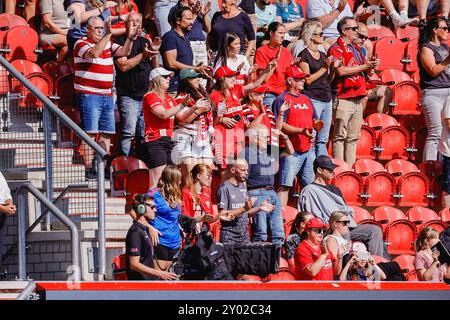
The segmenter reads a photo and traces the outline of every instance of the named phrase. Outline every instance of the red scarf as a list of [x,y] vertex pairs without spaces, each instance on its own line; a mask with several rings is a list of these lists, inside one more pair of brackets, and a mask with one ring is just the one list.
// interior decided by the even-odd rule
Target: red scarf
[[[337,81],[338,95],[339,98],[354,98],[364,96],[367,94],[366,89],[366,81],[364,75],[361,73],[351,76],[339,77]],[[363,65],[359,61],[354,55],[352,49],[341,39],[343,38],[338,38],[337,43],[338,47],[343,54],[344,59],[343,64],[346,66],[351,67]],[[364,63],[364,57],[358,45],[354,45],[355,50],[356,49]]]

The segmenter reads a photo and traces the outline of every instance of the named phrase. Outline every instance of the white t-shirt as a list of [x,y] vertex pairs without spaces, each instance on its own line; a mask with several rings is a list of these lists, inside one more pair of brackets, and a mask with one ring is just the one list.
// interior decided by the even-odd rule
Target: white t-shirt
[[11,199],[12,199],[11,193],[7,183],[4,177],[0,171],[0,204],[4,204],[6,200]]
[[[337,8],[340,0],[336,0],[333,6],[326,0],[308,0],[306,9],[307,13],[307,16],[309,19],[323,16],[330,14],[333,10]],[[339,33],[337,29],[337,24],[342,18],[347,17],[354,17],[353,13],[348,3],[347,3],[344,9],[331,25],[327,28],[323,30],[324,32],[324,38],[335,38],[339,37]]]
[[445,105],[442,111],[441,112],[441,117],[443,124],[443,125],[440,142],[438,146],[438,151],[442,154],[447,157],[450,157],[450,131],[448,127],[444,122],[445,119],[450,119],[450,97],[448,97]]
[[[230,68],[232,71],[236,71],[238,67],[241,63],[244,63],[244,65],[240,72],[241,75],[243,75],[247,76],[249,71],[251,67],[246,56],[245,55],[237,54],[235,58],[228,58],[227,61],[226,66]],[[214,67],[214,74],[218,68],[224,65],[223,64],[222,58],[220,58]]]

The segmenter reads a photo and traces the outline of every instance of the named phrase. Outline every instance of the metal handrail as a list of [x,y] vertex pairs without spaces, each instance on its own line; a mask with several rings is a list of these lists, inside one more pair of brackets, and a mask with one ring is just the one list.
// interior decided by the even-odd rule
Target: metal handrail
[[28,300],[30,296],[34,291],[36,288],[36,284],[32,281],[30,281],[27,285],[17,297],[16,300]]
[[17,221],[18,229],[18,267],[19,279],[24,280],[26,279],[26,238],[25,234],[26,222],[26,200],[23,193],[24,190],[28,190],[31,194],[43,204],[65,225],[69,228],[71,235],[72,250],[71,251],[72,270],[74,270],[74,274],[70,278],[76,281],[80,281],[81,277],[80,272],[80,247],[78,231],[75,224],[58,208],[50,201],[34,186],[28,182],[21,185],[17,190],[18,202],[18,223]]

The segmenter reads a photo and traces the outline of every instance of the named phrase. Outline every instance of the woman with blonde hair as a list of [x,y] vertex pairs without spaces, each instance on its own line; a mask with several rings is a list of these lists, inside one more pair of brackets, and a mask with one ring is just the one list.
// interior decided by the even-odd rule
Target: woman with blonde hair
[[325,242],[329,251],[335,259],[334,268],[334,274],[338,276],[342,269],[343,256],[348,253],[352,242],[344,238],[344,235],[348,234],[349,230],[350,220],[347,213],[338,211],[334,211],[330,216],[329,221],[329,226],[328,235],[324,239]]
[[[143,98],[142,105],[143,110],[145,127],[144,132],[143,157],[149,169],[150,177],[150,184],[155,185],[166,165],[173,164],[172,155],[172,150],[174,146],[172,139],[174,124],[174,117],[189,104],[190,96],[188,95],[178,104],[173,98],[169,96],[167,91],[169,87],[170,79],[174,73],[162,68],[156,68],[151,71],[149,78],[149,90]],[[199,100],[183,114],[183,118],[188,118],[198,110],[203,108],[203,102]],[[176,117],[182,121],[181,117]]]
[[150,189],[147,194],[153,197],[156,208],[155,218],[150,223],[151,226],[158,230],[160,234],[159,238],[159,242],[154,249],[155,261],[155,268],[166,272],[174,257],[179,250],[181,243],[181,234],[178,219],[182,210],[181,189],[182,175],[180,170],[175,165],[168,165],[163,170],[156,187]]
[[439,255],[439,251],[430,249],[439,241],[439,235],[437,231],[431,227],[426,227],[422,229],[416,242],[416,250],[418,251],[413,262],[419,280],[422,281],[443,282],[444,278],[450,279],[450,269],[447,264],[441,265],[438,259]]

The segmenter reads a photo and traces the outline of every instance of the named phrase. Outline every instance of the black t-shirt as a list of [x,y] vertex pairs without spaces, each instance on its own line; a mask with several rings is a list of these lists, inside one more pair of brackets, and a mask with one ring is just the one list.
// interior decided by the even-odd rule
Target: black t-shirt
[[[147,93],[149,85],[149,76],[152,69],[151,64],[149,59],[145,59],[131,69],[123,73],[117,66],[116,71],[116,86],[117,94],[121,96],[127,96],[137,100],[142,100],[142,97]],[[150,47],[150,43],[145,37],[138,37],[133,43],[130,55],[127,57],[130,59],[143,52],[146,44]],[[124,45],[127,36],[123,36],[116,39],[113,41],[120,45]]]
[[[309,86],[305,84],[305,87],[303,93],[312,99],[325,102],[328,102],[332,100],[332,96],[330,82],[328,79],[328,73],[326,72],[318,79]],[[319,51],[321,57],[317,61],[311,54],[307,48],[306,48],[297,56],[301,58],[301,61],[308,64],[310,69],[310,74],[313,74],[323,67],[324,64],[327,57],[325,53]]]
[[239,6],[245,13],[250,14],[255,14],[255,0],[242,0]]
[[135,221],[128,231],[126,238],[126,271],[128,280],[155,280],[156,277],[143,274],[137,272],[130,269],[129,256],[140,256],[139,262],[143,264],[148,267],[153,268],[153,248],[147,227],[136,221]]

